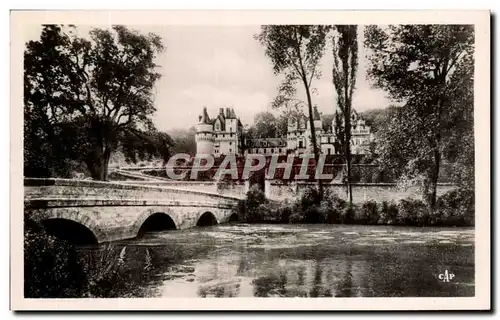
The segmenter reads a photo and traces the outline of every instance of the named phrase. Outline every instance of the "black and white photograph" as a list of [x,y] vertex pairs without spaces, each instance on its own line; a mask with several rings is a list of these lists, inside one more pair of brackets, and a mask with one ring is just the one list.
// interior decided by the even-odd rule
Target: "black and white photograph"
[[[11,16],[16,34],[12,88],[20,94],[11,103],[20,136],[12,138],[12,181],[11,233],[12,297],[17,308],[46,309],[66,302],[79,309],[140,309],[150,301],[158,310],[205,309],[208,301],[217,301],[219,309],[293,309],[298,308],[339,309],[489,309],[490,177],[489,11],[421,13],[413,20],[398,12],[353,14],[335,12],[316,16],[299,12],[270,19],[269,13],[215,13],[205,16],[181,12],[134,13],[140,20],[111,15],[88,15],[56,20],[65,13],[23,12]],[[249,304],[224,298],[248,298]],[[392,298],[381,304],[369,298]],[[106,298],[121,298],[119,307]]]

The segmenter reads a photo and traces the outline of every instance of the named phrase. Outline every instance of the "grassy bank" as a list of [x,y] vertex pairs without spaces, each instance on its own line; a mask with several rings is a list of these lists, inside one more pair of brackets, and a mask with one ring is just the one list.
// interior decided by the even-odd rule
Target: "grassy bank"
[[320,223],[343,224],[388,225],[423,226],[474,226],[474,198],[472,193],[462,190],[453,190],[439,197],[435,210],[431,211],[422,200],[408,199],[403,199],[399,201],[386,201],[378,202],[374,200],[369,200],[358,205],[349,203],[327,190],[321,201],[315,188],[310,188],[305,191],[302,196],[293,201],[273,202],[266,199],[262,191],[255,189],[248,191],[246,200],[241,201],[239,209],[239,220],[246,222],[291,223]]

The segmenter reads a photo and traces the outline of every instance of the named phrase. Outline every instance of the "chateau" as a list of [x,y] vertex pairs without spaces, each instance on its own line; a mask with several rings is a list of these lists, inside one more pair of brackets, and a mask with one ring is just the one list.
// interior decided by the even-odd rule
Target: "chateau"
[[[312,153],[311,129],[307,115],[298,119],[290,118],[288,124],[286,137],[270,137],[255,139],[245,139],[243,125],[232,108],[220,108],[218,116],[211,119],[208,114],[205,106],[202,113],[199,117],[196,136],[197,154],[211,154],[217,157],[222,155],[231,154],[241,155],[250,153],[271,154],[292,154]],[[331,155],[340,153],[339,146],[335,133],[336,119],[340,115],[336,112],[332,121],[327,127],[323,129],[322,117],[315,106],[313,114],[314,128],[318,145],[323,154]],[[352,128],[351,133],[351,154],[361,154],[366,153],[373,138],[370,127],[366,125],[365,120],[353,109],[351,117]]]

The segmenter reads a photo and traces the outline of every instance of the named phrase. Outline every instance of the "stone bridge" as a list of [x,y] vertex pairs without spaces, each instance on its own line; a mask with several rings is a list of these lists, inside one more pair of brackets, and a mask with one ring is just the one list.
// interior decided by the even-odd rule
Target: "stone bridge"
[[215,193],[178,188],[115,183],[82,180],[24,178],[24,192],[25,218],[42,224],[48,232],[71,241],[87,244],[127,239],[142,236],[145,232],[170,229],[184,229],[196,226],[217,224],[227,222],[235,218],[236,208],[241,197],[233,196],[226,196]]

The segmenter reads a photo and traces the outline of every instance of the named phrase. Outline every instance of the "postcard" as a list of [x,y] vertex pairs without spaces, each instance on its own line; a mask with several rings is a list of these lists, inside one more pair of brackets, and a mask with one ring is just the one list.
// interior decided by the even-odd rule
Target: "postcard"
[[490,11],[34,11],[11,11],[11,310],[21,310],[490,310]]

